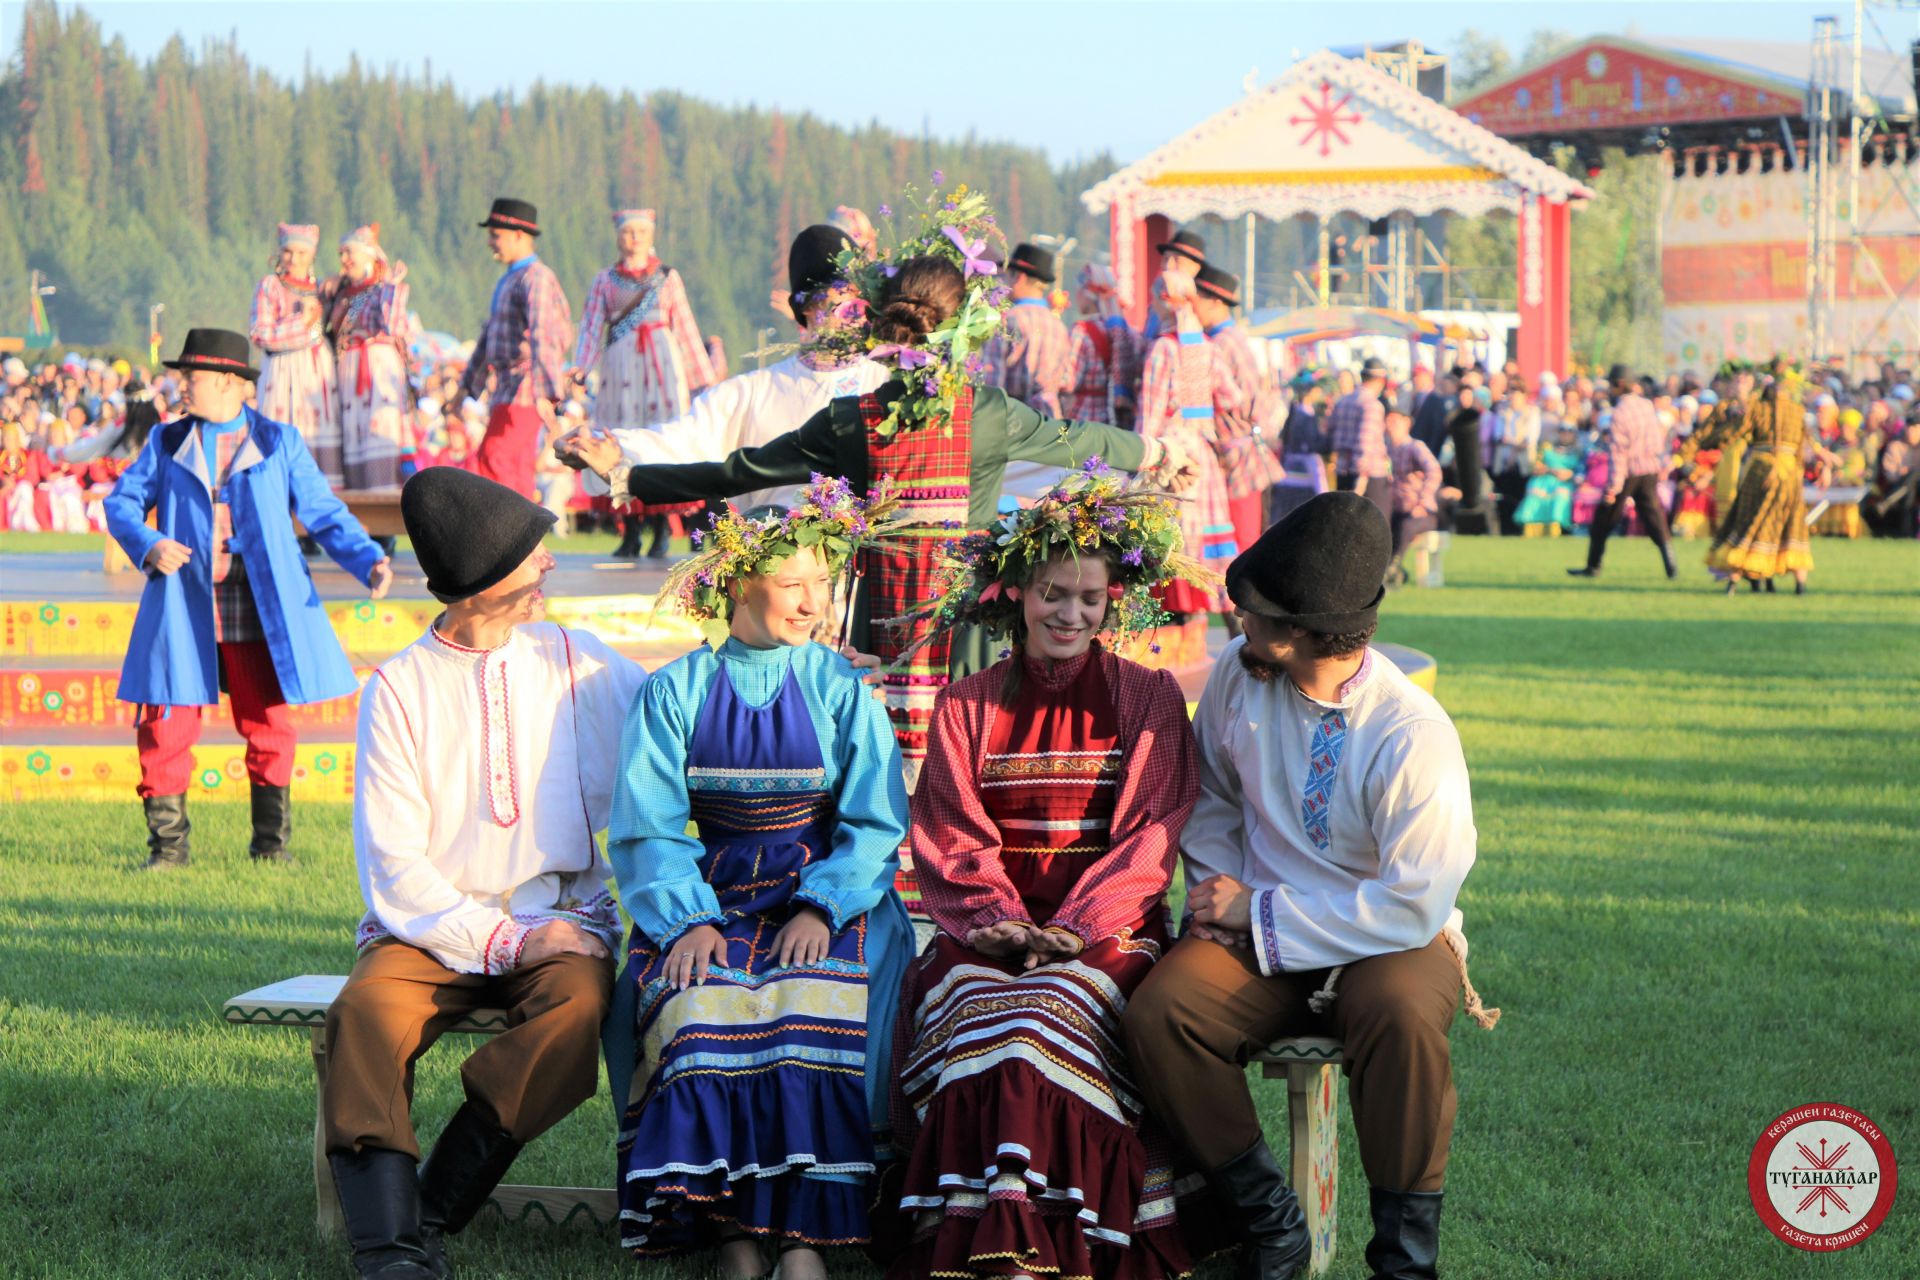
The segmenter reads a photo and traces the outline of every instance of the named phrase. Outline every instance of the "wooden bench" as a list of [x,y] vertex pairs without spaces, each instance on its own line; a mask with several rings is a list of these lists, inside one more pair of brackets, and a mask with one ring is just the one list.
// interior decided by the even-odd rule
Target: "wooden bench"
[[[1311,1275],[1323,1275],[1331,1265],[1337,1242],[1338,1123],[1339,1117],[1338,1069],[1345,1060],[1340,1042],[1315,1036],[1279,1040],[1255,1057],[1268,1079],[1286,1079],[1290,1126],[1290,1180],[1305,1212],[1312,1240]],[[300,1028],[310,1031],[316,1093],[313,1163],[317,1229],[324,1238],[342,1234],[344,1226],[324,1146],[324,1130],[320,1110],[326,1076],[325,1023],[327,1011],[347,980],[341,975],[304,975],[252,990],[227,1000],[222,1012],[226,1021],[239,1026]],[[582,1221],[609,1226],[617,1219],[617,1195],[612,1188],[501,1185],[488,1202],[509,1223],[563,1225]],[[455,1021],[450,1033],[496,1035],[508,1026],[504,1011],[481,1010]]]
[[[227,1001],[223,1010],[226,1021],[242,1026],[304,1028],[311,1032],[311,1054],[316,1080],[316,1111],[313,1160],[317,1228],[322,1237],[332,1237],[345,1231],[325,1147],[320,1108],[327,1072],[324,1025],[328,1009],[347,979],[340,975],[305,975],[248,991]],[[488,1200],[507,1222],[564,1225],[583,1220],[592,1224],[611,1225],[617,1217],[617,1196],[613,1188],[591,1188],[501,1185]],[[455,1021],[449,1032],[478,1035],[498,1034],[508,1028],[504,1011],[481,1010]]]
[[1345,1059],[1341,1042],[1323,1037],[1295,1037],[1277,1041],[1254,1057],[1268,1079],[1285,1078],[1287,1083],[1290,1137],[1289,1180],[1305,1213],[1312,1242],[1312,1255],[1308,1275],[1321,1276],[1331,1267],[1337,1245],[1339,1070]]

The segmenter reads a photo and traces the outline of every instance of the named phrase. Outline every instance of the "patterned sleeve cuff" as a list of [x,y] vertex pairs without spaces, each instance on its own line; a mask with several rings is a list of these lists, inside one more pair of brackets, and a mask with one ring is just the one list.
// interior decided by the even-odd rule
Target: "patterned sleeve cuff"
[[1251,934],[1258,967],[1263,975],[1272,976],[1282,972],[1280,948],[1273,912],[1274,890],[1257,890],[1253,893],[1250,913]]
[[1079,922],[1056,919],[1044,926],[1044,932],[1061,933],[1072,937],[1080,942],[1082,950],[1092,945],[1091,931]]
[[710,925],[717,928],[725,924],[725,917],[717,913],[700,913],[677,924],[668,935],[658,940],[658,946],[663,952],[671,949],[687,932],[701,925]]
[[490,976],[502,975],[518,968],[527,938],[533,928],[510,918],[503,918],[490,934],[483,950],[483,972]]
[[844,915],[836,904],[829,899],[803,889],[795,892],[793,896],[794,903],[814,906],[826,916],[831,931],[837,934],[846,928],[851,919]]
[[606,481],[611,497],[611,505],[617,510],[625,509],[631,498],[629,487],[632,464],[623,461],[607,472]]

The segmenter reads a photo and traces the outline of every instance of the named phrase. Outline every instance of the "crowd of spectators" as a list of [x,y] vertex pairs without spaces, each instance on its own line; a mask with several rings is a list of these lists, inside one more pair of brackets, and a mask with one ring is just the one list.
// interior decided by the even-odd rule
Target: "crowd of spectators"
[[[1405,415],[1405,437],[1423,444],[1441,464],[1438,525],[1460,533],[1584,532],[1608,492],[1609,440],[1615,390],[1603,379],[1582,375],[1525,379],[1510,361],[1503,368],[1457,368],[1438,377],[1424,366],[1383,394],[1389,416]],[[1882,537],[1915,537],[1916,488],[1920,486],[1920,382],[1911,371],[1884,363],[1873,377],[1852,380],[1823,367],[1808,372],[1802,396],[1812,439],[1838,463],[1809,450],[1805,475],[1810,503],[1857,510],[1864,528]],[[1689,373],[1636,379],[1665,430],[1665,460],[1715,412],[1736,412],[1767,378],[1765,371],[1728,370],[1708,379]],[[1682,536],[1709,536],[1731,498],[1740,460],[1708,449],[1663,481],[1660,494],[1676,532]],[[1352,370],[1303,371],[1289,383],[1289,409],[1280,449],[1291,465],[1332,452],[1324,425],[1328,407],[1356,385]],[[1638,514],[1620,532],[1637,532]]]
[[[1500,369],[1460,368],[1439,376],[1422,366],[1383,393],[1388,411],[1407,420],[1393,434],[1423,444],[1441,467],[1435,519],[1441,528],[1463,533],[1582,532],[1606,493],[1613,388],[1589,375],[1524,379],[1511,361]],[[0,529],[75,532],[103,529],[98,503],[156,425],[181,413],[179,378],[166,371],[70,355],[35,367],[9,356],[0,367]],[[1852,380],[1826,368],[1811,371],[1803,395],[1813,437],[1836,462],[1808,455],[1809,499],[1857,509],[1864,526],[1879,536],[1914,537],[1920,473],[1920,404],[1914,372],[1885,363],[1872,378]],[[421,368],[402,474],[430,465],[467,466],[487,423],[486,403],[461,396],[458,361]],[[1730,370],[1708,379],[1682,373],[1640,382],[1665,430],[1669,452],[1704,423],[1717,406],[1740,403],[1766,375]],[[1331,452],[1324,425],[1327,407],[1354,388],[1354,372],[1343,369],[1301,373],[1285,387],[1288,409],[1279,447],[1291,470]],[[1661,486],[1670,520],[1679,536],[1706,536],[1730,498],[1738,463],[1709,450]],[[617,526],[603,499],[590,498],[548,448],[541,456],[536,477],[543,503],[562,517],[560,530]],[[550,439],[585,421],[584,406],[569,400],[555,406]],[[1405,487],[1417,502],[1424,485]]]

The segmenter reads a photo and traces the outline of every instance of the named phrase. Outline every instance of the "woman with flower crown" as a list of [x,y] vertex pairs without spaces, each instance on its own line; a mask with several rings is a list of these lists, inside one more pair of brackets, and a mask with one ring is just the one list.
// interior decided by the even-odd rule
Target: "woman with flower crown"
[[912,947],[912,927],[893,885],[907,812],[898,753],[885,714],[844,657],[810,639],[828,611],[833,574],[861,540],[887,532],[893,498],[858,501],[843,481],[819,479],[789,515],[716,520],[695,556],[676,565],[661,594],[706,624],[709,643],[655,672],[627,716],[608,852],[633,929],[605,1038],[617,1110],[621,1244],[642,1256],[719,1244],[725,1275],[766,1275],[762,1241],[778,1247],[786,1280],[824,1276],[818,1247],[867,1242],[872,1185],[885,1148],[896,1002]]
[[941,691],[934,705],[929,758],[912,803],[911,847],[925,907],[940,931],[912,967],[901,999],[896,1142],[903,1153],[902,1212],[912,1223],[912,1246],[894,1262],[892,1275],[1169,1277],[1190,1271],[1165,1144],[1141,1128],[1146,1118],[1116,1034],[1127,997],[1169,944],[1165,899],[1177,857],[1178,835],[1199,794],[1194,745],[1182,692],[1170,673],[1139,666],[1100,646],[1101,632],[1139,633],[1160,621],[1154,588],[1205,576],[1181,550],[1179,518],[1171,499],[1126,484],[1095,462],[1022,512],[1013,513],[946,552],[938,600],[926,612],[937,628],[974,624],[1012,643],[1010,657]]
[[1009,300],[986,246],[1003,241],[984,196],[962,185],[923,202],[918,227],[893,253],[870,258],[847,255],[846,268],[871,318],[866,326],[836,331],[823,340],[850,344],[894,371],[873,393],[840,398],[789,433],[716,462],[610,468],[611,489],[645,503],[725,498],[783,484],[801,483],[813,472],[845,477],[857,492],[887,476],[896,486],[907,531],[891,548],[870,547],[855,564],[864,586],[853,598],[849,642],[862,651],[877,653],[888,668],[888,699],[912,786],[926,751],[926,726],[938,688],[988,665],[991,648],[974,629],[935,634],[925,621],[900,631],[869,632],[869,619],[904,615],[927,598],[935,567],[934,550],[955,528],[982,529],[995,517],[1009,460],[1074,468],[1094,456],[1127,471],[1150,471],[1169,483],[1192,474],[1193,462],[1179,446],[1099,423],[1046,418],[995,388],[978,385],[984,345],[1000,327]]

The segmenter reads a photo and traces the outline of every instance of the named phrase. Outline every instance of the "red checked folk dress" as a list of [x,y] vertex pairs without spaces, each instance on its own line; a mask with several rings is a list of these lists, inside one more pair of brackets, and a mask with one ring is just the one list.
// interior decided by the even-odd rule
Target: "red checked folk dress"
[[[911,1247],[893,1262],[892,1276],[1162,1277],[1191,1270],[1189,1250],[1176,1226],[1174,1181],[1166,1144],[1142,1129],[1142,1105],[1117,1036],[1125,1001],[1168,945],[1165,896],[1176,863],[1178,834],[1199,793],[1194,750],[1183,697],[1172,676],[1115,657],[1096,647],[1081,658],[1050,666],[1017,655],[945,689],[936,703],[926,768],[912,804],[911,842],[925,908],[942,931],[910,969],[902,999],[894,1125],[905,1168],[900,1207],[913,1235]],[[1078,956],[1032,969],[973,951],[963,941],[971,932],[1008,919],[1069,930],[1085,941]],[[1002,688],[1018,662],[1022,680],[1010,706],[1001,705]]]

